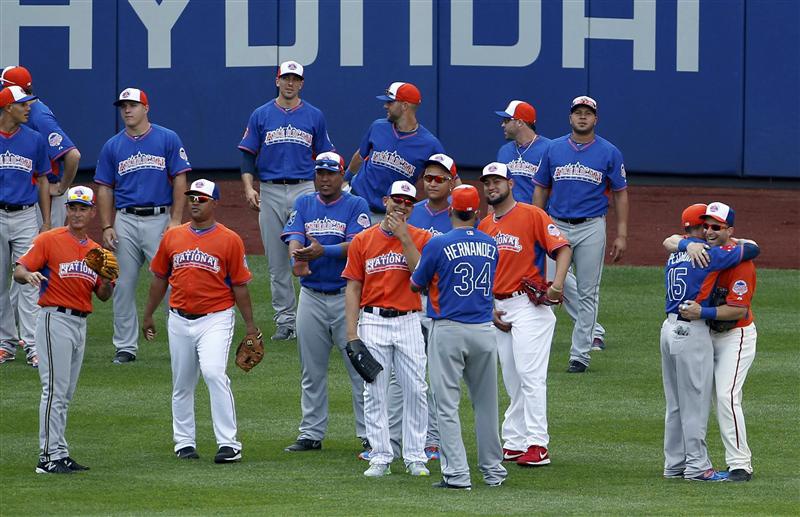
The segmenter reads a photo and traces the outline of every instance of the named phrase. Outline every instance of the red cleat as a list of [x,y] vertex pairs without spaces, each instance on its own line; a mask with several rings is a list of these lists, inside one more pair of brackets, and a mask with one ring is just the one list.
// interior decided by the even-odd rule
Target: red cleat
[[516,459],[517,464],[523,466],[543,466],[551,463],[547,448],[536,445],[531,445],[526,453]]

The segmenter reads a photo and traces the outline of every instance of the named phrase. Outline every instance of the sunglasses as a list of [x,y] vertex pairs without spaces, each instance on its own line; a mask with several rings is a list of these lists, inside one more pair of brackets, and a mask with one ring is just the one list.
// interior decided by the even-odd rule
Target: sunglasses
[[391,200],[395,203],[404,205],[407,207],[412,207],[416,203],[415,202],[407,198],[398,196],[391,196]]
[[450,180],[450,178],[445,176],[441,176],[433,175],[428,174],[423,176],[423,180],[426,182],[431,183],[441,184],[446,182]]
[[703,228],[707,230],[710,229],[716,232],[723,230],[728,228],[728,226],[725,226],[717,224],[713,224],[703,223]]
[[187,195],[188,199],[190,203],[205,203],[211,200],[212,198],[207,196],[195,195]]

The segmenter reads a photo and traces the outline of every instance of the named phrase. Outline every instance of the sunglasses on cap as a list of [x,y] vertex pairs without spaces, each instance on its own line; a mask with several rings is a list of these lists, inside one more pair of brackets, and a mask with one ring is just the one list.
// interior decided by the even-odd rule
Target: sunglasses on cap
[[207,196],[199,195],[187,195],[188,199],[190,203],[194,203],[199,204],[205,203],[211,200],[212,198]]
[[726,229],[730,228],[729,227],[725,225],[703,223],[703,228],[707,230],[710,229],[716,232]]
[[92,199],[88,193],[82,192],[74,192],[69,194],[67,202],[71,202],[84,201],[91,203]]
[[423,176],[423,180],[426,182],[431,183],[441,184],[451,179],[447,176],[441,176],[428,174]]
[[410,199],[404,197],[398,196],[390,196],[391,200],[395,203],[404,205],[408,207],[412,207],[416,203]]

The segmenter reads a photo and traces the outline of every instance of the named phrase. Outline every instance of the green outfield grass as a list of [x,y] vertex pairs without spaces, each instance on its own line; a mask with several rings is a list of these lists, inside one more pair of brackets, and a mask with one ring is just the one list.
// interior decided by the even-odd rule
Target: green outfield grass
[[[142,343],[137,362],[121,366],[111,365],[111,304],[95,302],[96,312],[89,319],[89,334],[83,371],[70,414],[67,436],[73,458],[92,467],[89,472],[68,476],[37,475],[39,375],[25,364],[20,350],[17,361],[0,366],[0,515],[106,515],[111,514],[216,515],[269,514],[273,515],[506,514],[719,514],[797,514],[800,504],[800,425],[798,357],[800,271],[760,270],[755,308],[759,337],[757,355],[745,387],[745,408],[755,471],[753,482],[704,484],[662,479],[663,398],[658,340],[663,314],[663,279],[658,268],[608,267],[604,275],[600,321],[608,328],[608,350],[595,353],[588,375],[566,374],[571,323],[562,308],[550,364],[548,391],[552,466],[525,470],[511,463],[507,482],[502,488],[487,488],[473,469],[473,491],[451,493],[431,488],[431,482],[440,480],[438,462],[431,463],[432,478],[410,478],[397,460],[388,479],[365,479],[362,474],[367,465],[356,458],[360,442],[355,438],[348,382],[339,356],[332,357],[330,429],[321,452],[287,454],[282,450],[296,438],[299,415],[299,364],[295,342],[269,343],[265,361],[248,375],[229,364],[245,458],[241,464],[214,465],[215,446],[205,387],[201,380],[197,399],[198,445],[201,461],[179,462],[172,454],[170,403],[171,381],[163,313],[156,343]],[[271,309],[267,301],[267,276],[264,257],[250,258],[257,279],[251,286],[259,325],[271,336]],[[714,466],[725,468],[723,451],[713,416],[707,434]],[[461,407],[471,465],[476,462],[471,410],[466,400]],[[141,282],[139,295],[144,300],[147,282]],[[501,387],[501,410],[508,399]],[[237,326],[236,342],[242,336],[243,326]]]

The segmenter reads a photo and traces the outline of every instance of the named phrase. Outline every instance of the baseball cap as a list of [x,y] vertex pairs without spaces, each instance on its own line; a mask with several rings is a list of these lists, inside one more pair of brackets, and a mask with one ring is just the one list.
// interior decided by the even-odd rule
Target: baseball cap
[[507,165],[499,162],[492,162],[484,167],[481,175],[481,179],[488,176],[499,176],[508,179],[508,170]]
[[26,90],[31,88],[32,84],[32,77],[29,71],[24,67],[18,65],[16,66],[11,66],[5,67],[0,75],[0,85],[5,86],[18,86]]
[[590,108],[595,112],[597,112],[597,102],[593,98],[586,96],[579,96],[572,100],[570,112],[574,111],[577,107],[582,106],[586,106]]
[[424,162],[425,166],[432,164],[436,164],[445,169],[451,176],[453,178],[457,177],[457,172],[455,163],[453,159],[447,155],[440,153],[438,153],[431,156]]
[[733,209],[729,206],[720,202],[711,202],[708,206],[703,217],[709,217],[719,222],[726,224],[730,227],[734,226],[735,214]]
[[94,194],[91,188],[83,186],[74,186],[67,190],[65,204],[81,204],[89,206],[94,206]]
[[454,210],[461,211],[477,211],[480,205],[480,198],[477,189],[471,185],[463,184],[453,189],[451,193],[451,206]]
[[303,66],[296,62],[297,61],[286,61],[280,64],[278,71],[278,77],[291,74],[296,75],[303,79],[304,70]]
[[694,204],[688,207],[683,211],[681,216],[682,226],[686,228],[703,224],[703,217],[707,209],[707,205],[700,203],[702,204]]
[[19,86],[10,86],[0,90],[0,108],[16,103],[22,103],[39,98],[37,96],[28,94]]
[[198,179],[193,182],[185,193],[185,195],[201,195],[210,197],[215,200],[220,199],[220,194],[219,189],[214,182],[204,179]]
[[390,102],[399,101],[404,102],[408,102],[412,104],[421,104],[421,94],[418,88],[414,84],[402,82],[394,82],[389,86],[384,95],[375,96],[379,100]]
[[416,188],[410,183],[403,180],[393,182],[389,190],[388,195],[391,196],[397,196],[395,195],[404,196],[410,198],[416,201]]
[[495,111],[496,115],[506,119],[508,118],[520,120],[530,125],[535,124],[536,120],[536,110],[532,105],[526,102],[518,100],[512,100],[508,105],[504,111]]
[[336,172],[342,172],[344,169],[344,160],[340,155],[334,152],[325,152],[320,154],[316,157],[315,166],[315,170],[326,170]]
[[131,101],[138,102],[148,107],[148,101],[147,96],[144,91],[134,88],[125,88],[119,95],[118,99],[114,103],[115,106],[119,106],[123,101]]

